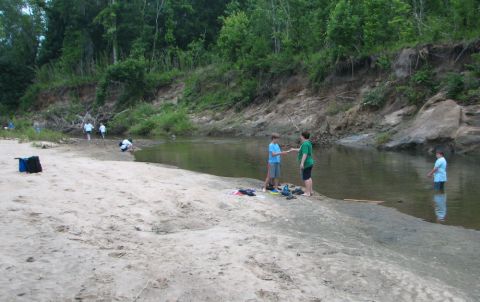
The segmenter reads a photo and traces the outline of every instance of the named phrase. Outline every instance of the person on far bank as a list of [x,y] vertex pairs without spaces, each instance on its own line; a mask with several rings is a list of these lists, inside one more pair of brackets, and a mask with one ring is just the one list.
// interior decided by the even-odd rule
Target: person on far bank
[[83,127],[86,134],[86,137],[90,142],[91,138],[91,134],[94,128],[94,127],[90,122],[86,122],[88,123],[84,124],[84,127]]
[[313,152],[313,148],[311,143],[309,139],[310,139],[310,133],[306,131],[303,131],[300,136],[301,144],[300,148],[296,149],[291,149],[291,151],[297,151],[298,155],[297,159],[298,159],[300,165],[301,175],[305,185],[305,191],[304,196],[312,196],[313,192],[313,182],[311,177],[314,161],[312,156]]
[[104,124],[102,123],[101,123],[99,128],[100,134],[103,140],[104,139],[105,139],[106,132],[106,128]]
[[271,143],[269,144],[269,148],[268,152],[269,154],[268,165],[267,178],[263,189],[264,193],[267,189],[269,182],[273,182],[275,188],[271,191],[277,194],[278,190],[280,171],[281,155],[289,154],[290,150],[282,152],[278,142],[280,135],[274,132],[271,136]]
[[445,184],[447,181],[447,162],[444,156],[444,152],[442,151],[437,150],[436,153],[436,157],[437,159],[434,165],[434,168],[427,174],[428,178],[433,176],[434,186],[434,190],[437,192],[443,192],[445,189]]

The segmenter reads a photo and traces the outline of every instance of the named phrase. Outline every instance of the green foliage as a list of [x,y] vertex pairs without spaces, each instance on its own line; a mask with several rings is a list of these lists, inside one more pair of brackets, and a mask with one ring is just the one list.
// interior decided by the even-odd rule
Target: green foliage
[[386,102],[387,101],[388,85],[386,84],[382,84],[378,86],[367,92],[363,98],[362,103],[362,107],[376,110],[382,108]]
[[459,96],[463,93],[464,87],[464,79],[462,75],[454,73],[450,73],[447,77],[446,81],[447,85],[447,97],[454,99],[458,99]]
[[232,61],[236,61],[240,59],[248,49],[244,49],[249,45],[245,42],[249,40],[249,20],[245,12],[239,12],[227,17],[223,20],[224,24],[219,34],[217,45],[222,53],[228,60]]
[[[12,119],[15,126],[15,130],[8,130],[0,129],[0,138],[15,139],[30,141],[46,141],[59,142],[65,139],[66,137],[62,132],[55,131],[48,129],[42,129],[39,134],[35,130],[31,121],[27,118],[21,118],[19,119]],[[0,120],[10,120],[4,117],[3,116]]]
[[464,74],[452,73],[448,74],[445,80],[447,92],[447,97],[451,98],[457,101],[467,104],[474,104],[480,102],[480,79],[476,76],[474,72],[469,72]]
[[401,85],[396,87],[396,92],[404,96],[408,100],[409,104],[418,106],[423,104],[429,97],[438,91],[439,84],[435,77],[435,74],[430,66],[424,66],[413,74],[405,85]]
[[326,37],[327,40],[333,49],[336,56],[341,58],[349,56],[359,52],[359,47],[362,42],[362,25],[363,11],[362,2],[358,1],[343,0],[339,0],[331,12],[328,23]]
[[391,68],[391,60],[389,56],[385,54],[383,54],[379,56],[375,62],[376,67],[377,67],[381,70],[385,71],[389,71]]
[[471,59],[472,57],[472,62],[471,64],[467,64],[466,67],[468,70],[472,72],[472,76],[479,77],[480,77],[480,53],[474,53],[476,54],[472,54]]
[[424,103],[426,99],[426,94],[422,91],[410,85],[400,85],[402,86],[397,86],[396,89],[397,94],[403,95],[408,101],[410,105],[420,105]]
[[194,129],[185,110],[171,106],[165,105],[161,107],[156,107],[147,103],[141,103],[141,104],[117,114],[109,124],[110,127],[114,133],[120,133],[127,132],[133,134],[144,136],[153,136],[171,133],[180,135],[185,134]]
[[0,60],[0,104],[7,108],[13,109],[17,107],[19,99],[27,88],[33,78],[32,72],[30,69],[23,65],[16,64],[10,61]]
[[326,51],[322,51],[314,54],[309,58],[308,63],[308,70],[310,81],[315,84],[318,84],[324,81],[324,80],[331,70],[331,59],[330,54]]
[[[125,88],[118,104],[121,109],[150,97],[157,86],[165,85],[174,78],[168,72],[178,71],[185,72],[211,65],[228,66],[226,74],[235,74],[233,82],[220,77],[218,84],[206,79],[215,89],[190,89],[193,94],[186,98],[191,103],[198,100],[200,104],[236,106],[245,106],[255,99],[257,90],[277,78],[307,70],[313,85],[321,84],[333,66],[340,61],[350,61],[376,53],[389,53],[399,47],[442,41],[453,41],[476,38],[480,35],[479,0],[423,1],[387,0],[253,0],[246,1],[230,0],[133,0],[125,1],[57,0],[43,1],[21,0],[1,0],[0,5],[0,60],[19,67],[12,72],[0,71],[0,106],[15,109],[20,103],[19,99],[26,92],[22,101],[23,109],[30,109],[34,104],[35,94],[40,90],[89,82],[99,82],[97,101],[98,105],[104,104],[110,86],[115,83]],[[422,71],[412,77],[411,89],[420,89],[422,93],[409,93],[417,100],[422,97],[413,94],[428,96],[436,89],[436,83],[428,82],[430,76]],[[391,63],[387,56],[381,56],[376,63],[381,70],[389,70]],[[468,67],[478,76],[480,68],[478,62]],[[25,90],[32,82],[36,87]],[[227,82],[228,88],[221,88]]]
[[437,84],[432,69],[428,66],[426,66],[421,69],[415,72],[412,76],[410,80],[410,81],[413,85],[422,86],[428,89],[432,92],[436,90]]
[[375,141],[377,146],[381,146],[390,142],[392,138],[392,134],[389,132],[381,132],[383,133],[379,133],[376,137],[376,139]]
[[257,89],[257,80],[246,78],[244,74],[237,70],[231,70],[226,72],[228,66],[210,66],[210,67],[198,70],[189,76],[186,80],[186,85],[183,102],[189,107],[193,109],[202,110],[228,108],[233,108],[240,109],[248,105],[254,100]]
[[19,109],[22,111],[30,111],[34,108],[38,95],[41,91],[41,89],[40,85],[33,85],[29,86],[25,93],[20,99],[19,104],[20,102]]

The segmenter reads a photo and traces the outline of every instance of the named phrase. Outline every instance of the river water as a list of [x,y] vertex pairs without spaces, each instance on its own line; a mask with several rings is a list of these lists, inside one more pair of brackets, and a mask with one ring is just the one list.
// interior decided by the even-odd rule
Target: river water
[[[448,156],[448,182],[445,194],[433,195],[432,180],[425,175],[432,167],[435,160],[434,156],[392,152],[382,152],[370,149],[358,149],[336,146],[327,148],[314,147],[314,158],[316,162],[313,172],[314,190],[326,196],[338,199],[348,199],[382,201],[381,205],[395,208],[404,213],[432,222],[461,226],[474,229],[480,229],[480,158],[455,155]],[[170,140],[158,141],[157,145],[149,147],[135,153],[136,161],[151,162],[173,165],[185,169],[226,177],[244,177],[264,180],[266,175],[268,139],[249,138],[182,138],[174,141]],[[296,158],[296,152],[282,157],[282,174],[281,181],[301,185],[300,175]]]

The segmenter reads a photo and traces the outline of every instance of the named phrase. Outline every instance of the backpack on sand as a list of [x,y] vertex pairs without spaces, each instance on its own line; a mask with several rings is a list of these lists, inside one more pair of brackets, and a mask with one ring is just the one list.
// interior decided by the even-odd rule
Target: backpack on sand
[[27,159],[26,166],[26,172],[29,173],[37,173],[42,172],[42,167],[38,156],[32,156]]

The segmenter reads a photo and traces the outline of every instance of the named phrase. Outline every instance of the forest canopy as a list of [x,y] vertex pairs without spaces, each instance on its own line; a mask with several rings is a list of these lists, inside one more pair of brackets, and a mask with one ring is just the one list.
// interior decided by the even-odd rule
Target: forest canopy
[[[114,78],[132,86],[131,81],[141,82],[138,90],[145,90],[152,75],[178,71],[191,71],[199,67],[214,64],[223,64],[249,78],[301,69],[313,69],[313,79],[321,81],[322,69],[332,63],[420,43],[467,40],[480,35],[480,0],[207,0],[0,0],[0,108],[17,109],[23,97],[24,109],[29,108],[29,86],[50,83],[69,84],[84,81],[96,81],[107,87],[110,79]],[[133,96],[141,99],[142,92],[136,91]]]

